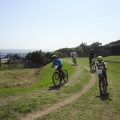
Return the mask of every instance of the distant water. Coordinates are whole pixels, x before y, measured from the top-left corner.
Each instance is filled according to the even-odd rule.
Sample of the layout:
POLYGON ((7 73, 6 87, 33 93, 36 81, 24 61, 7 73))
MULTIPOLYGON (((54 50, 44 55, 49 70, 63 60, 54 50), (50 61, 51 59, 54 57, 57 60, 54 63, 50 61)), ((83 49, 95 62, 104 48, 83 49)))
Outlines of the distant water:
POLYGON ((24 57, 30 52, 38 51, 40 50, 36 50, 22 49, 0 49, 0 58, 3 59, 9 59, 10 57, 10 55, 17 54, 22 57, 24 57))
POLYGON ((40 51, 38 50, 26 49, 0 49, 0 53, 27 53, 36 51, 40 51))
MULTIPOLYGON (((29 52, 33 52, 38 51, 40 50, 27 49, 0 49, 0 58, 2 59, 6 58, 7 55, 9 58, 10 54, 12 55, 13 54, 17 54, 21 56, 21 57, 25 57, 29 52)), ((51 51, 49 50, 45 50, 41 52, 52 52, 52 49, 51 51)))

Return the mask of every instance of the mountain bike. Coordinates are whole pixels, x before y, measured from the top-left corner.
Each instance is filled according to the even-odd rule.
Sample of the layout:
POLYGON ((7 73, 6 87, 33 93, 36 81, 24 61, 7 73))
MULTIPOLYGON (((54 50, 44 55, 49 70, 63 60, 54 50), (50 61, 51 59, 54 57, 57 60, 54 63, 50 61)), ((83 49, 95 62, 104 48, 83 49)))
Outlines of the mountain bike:
POLYGON ((74 57, 72 58, 73 64, 77 66, 77 64, 76 57, 74 57))
POLYGON ((99 80, 99 87, 100 93, 101 95, 105 95, 107 92, 107 88, 106 79, 104 75, 103 74, 103 70, 97 70, 97 72, 99 80))
POLYGON ((92 74, 95 70, 95 59, 91 59, 90 67, 90 71, 92 74))
POLYGON ((66 70, 62 68, 64 72, 64 75, 63 73, 58 71, 57 68, 57 66, 54 66, 55 71, 54 72, 52 76, 52 80, 55 87, 60 87, 63 79, 65 84, 67 81, 68 83, 68 74, 67 70, 66 70))

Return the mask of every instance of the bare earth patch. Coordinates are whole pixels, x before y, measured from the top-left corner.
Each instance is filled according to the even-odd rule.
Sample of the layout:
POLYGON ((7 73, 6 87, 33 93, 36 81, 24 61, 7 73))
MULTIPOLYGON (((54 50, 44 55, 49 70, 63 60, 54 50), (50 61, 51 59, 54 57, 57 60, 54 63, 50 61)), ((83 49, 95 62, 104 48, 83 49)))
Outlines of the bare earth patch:
MULTIPOLYGON (((49 113, 54 111, 64 106, 73 102, 75 102, 76 98, 77 99, 87 92, 94 84, 96 80, 96 78, 94 74, 91 74, 91 78, 88 83, 84 86, 82 90, 74 94, 68 98, 63 101, 60 102, 55 104, 50 107, 46 108, 42 111, 40 111, 28 114, 25 118, 21 118, 24 120, 33 120, 37 118, 39 118, 48 114, 49 113)), ((80 68, 81 67, 77 66, 77 71, 74 75, 74 76, 69 79, 71 79, 71 83, 73 78, 73 80, 77 78, 80 72, 80 68)), ((83 66, 85 68, 88 70, 89 70, 89 69, 83 66)))
MULTIPOLYGON (((23 76, 20 76, 20 75, 16 77, 15 75, 11 73, 7 73, 7 77, 14 79, 17 79, 15 78, 19 79, 18 78, 21 79, 22 81, 18 83, 15 83, 3 84, 4 85, 0 84, 0 87, 10 87, 8 88, 13 87, 15 87, 28 86, 28 85, 36 83, 39 79, 40 69, 34 69, 31 75, 29 77, 27 74, 26 78, 23 74, 23 76)), ((7 96, 7 98, 1 99, 0 100, 1 105, 5 105, 7 102, 14 101, 21 99, 21 96, 13 96, 15 97, 11 96, 7 96)))
POLYGON ((25 72, 26 73, 20 72, 16 73, 12 72, 14 73, 10 72, 6 73, 5 76, 10 79, 12 79, 12 82, 8 82, 1 84, 0 83, 0 87, 7 87, 5 88, 15 87, 26 86, 36 83, 38 81, 40 72, 40 69, 33 69, 33 71, 32 72, 28 74, 25 72), (20 81, 15 81, 15 80, 19 80, 20 81))

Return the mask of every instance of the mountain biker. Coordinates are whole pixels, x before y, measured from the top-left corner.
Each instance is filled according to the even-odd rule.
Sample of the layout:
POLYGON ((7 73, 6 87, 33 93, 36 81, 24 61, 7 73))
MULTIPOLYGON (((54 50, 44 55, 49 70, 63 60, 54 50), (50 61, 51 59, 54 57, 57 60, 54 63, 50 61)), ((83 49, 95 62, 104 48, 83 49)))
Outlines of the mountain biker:
POLYGON ((77 53, 74 51, 73 50, 70 54, 72 58, 72 62, 75 58, 76 61, 77 53))
POLYGON ((95 57, 95 53, 93 49, 91 49, 89 55, 89 64, 91 64, 93 58, 94 60, 95 57))
POLYGON ((60 73, 61 71, 64 76, 64 72, 62 68, 63 66, 62 61, 59 59, 58 59, 57 55, 53 55, 52 58, 53 58, 53 62, 52 67, 57 66, 57 69, 60 73))
POLYGON ((98 67, 98 70, 102 70, 102 73, 105 78, 106 84, 108 86, 107 78, 106 69, 107 71, 107 66, 106 62, 103 61, 103 57, 102 56, 98 56, 97 59, 97 61, 95 65, 95 70, 96 72, 96 67, 98 67))
POLYGON ((77 57, 77 53, 74 51, 73 50, 70 54, 72 58, 76 58, 77 57))

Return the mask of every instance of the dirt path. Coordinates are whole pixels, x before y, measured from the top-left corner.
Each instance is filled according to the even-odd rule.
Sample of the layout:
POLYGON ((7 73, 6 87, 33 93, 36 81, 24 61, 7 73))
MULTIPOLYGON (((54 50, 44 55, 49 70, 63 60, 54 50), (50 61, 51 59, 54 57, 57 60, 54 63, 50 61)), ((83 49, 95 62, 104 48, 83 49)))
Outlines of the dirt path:
MULTIPOLYGON (((91 74, 91 78, 87 84, 86 84, 82 90, 74 94, 70 97, 66 99, 65 100, 55 104, 52 106, 43 110, 44 111, 39 112, 39 111, 34 113, 30 113, 30 114, 26 116, 26 118, 21 119, 24 120, 33 120, 37 118, 39 118, 48 114, 49 113, 54 111, 64 106, 73 102, 75 102, 76 98, 77 99, 87 92, 94 84, 96 80, 96 78, 94 74, 91 74)), ((74 79, 78 77, 78 73, 80 72, 79 65, 77 69, 79 70, 75 73, 74 77, 76 77, 74 79)), ((87 67, 83 66, 81 66, 87 69, 88 71, 89 69, 87 67)))

